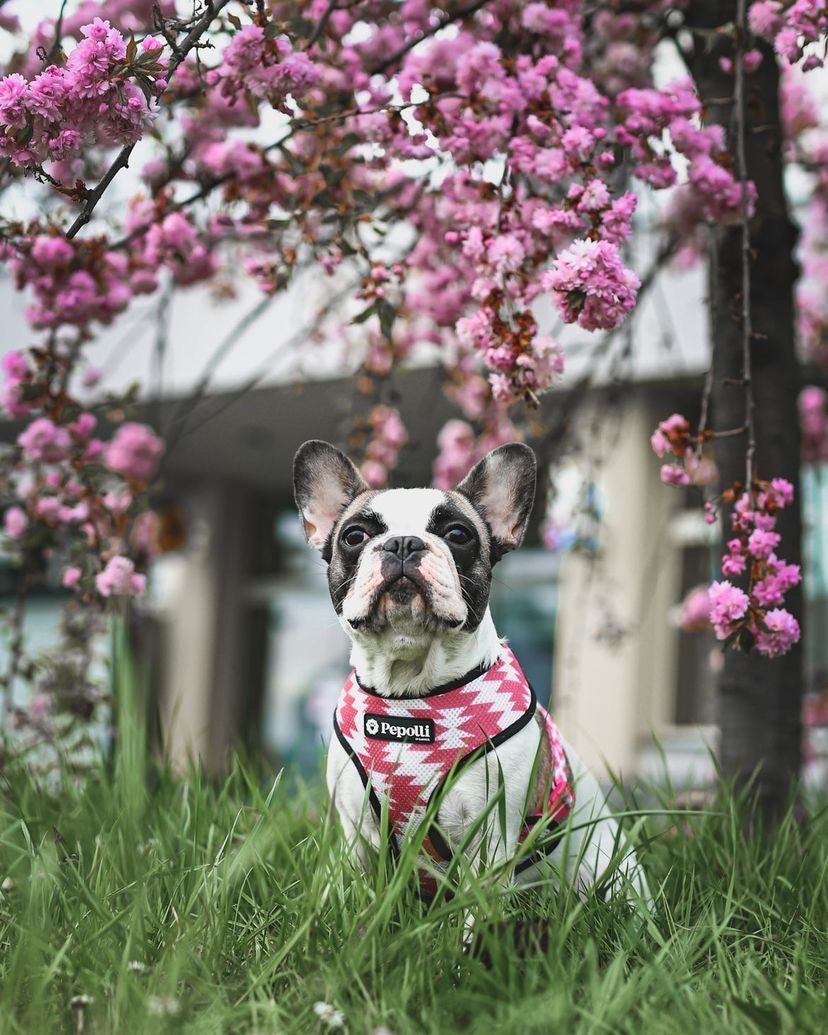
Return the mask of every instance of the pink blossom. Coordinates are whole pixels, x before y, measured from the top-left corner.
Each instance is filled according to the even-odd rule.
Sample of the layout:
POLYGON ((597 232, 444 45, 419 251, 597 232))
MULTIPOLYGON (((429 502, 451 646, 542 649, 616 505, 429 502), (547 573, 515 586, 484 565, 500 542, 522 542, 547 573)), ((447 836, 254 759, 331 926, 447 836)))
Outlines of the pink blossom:
POLYGON ((59 236, 38 236, 33 241, 31 251, 32 259, 40 266, 48 269, 52 269, 66 265, 71 262, 74 256, 74 249, 65 239, 59 236))
POLYGON ((802 434, 802 443, 803 459, 807 464, 828 460, 828 394, 824 389, 814 386, 808 386, 801 391, 798 401, 800 423, 802 434))
POLYGON ((360 466, 360 471, 363 477, 370 487, 377 488, 387 485, 388 472, 387 468, 376 460, 367 460, 360 466))
POLYGON ((749 600, 747 594, 727 581, 718 582, 714 581, 708 591, 708 595, 710 606, 710 621, 719 640, 727 639, 732 633, 737 625, 744 617, 748 610, 749 600))
POLYGON ((751 555, 758 559, 765 559, 769 557, 780 541, 781 536, 777 533, 756 528, 750 535, 748 539, 748 549, 751 555))
POLYGON ((759 0, 750 4, 748 12, 748 22, 751 32, 771 42, 782 26, 782 4, 777 0, 759 0))
POLYGON ((525 251, 517 238, 511 234, 494 238, 489 248, 489 260, 497 269, 501 273, 513 272, 519 268, 525 257, 525 251))
POLYGON ((12 506, 6 510, 4 517, 4 527, 6 535, 12 539, 18 539, 22 536, 29 524, 28 518, 25 512, 18 506, 12 506))
POLYGON ((23 396, 22 390, 23 386, 31 377, 31 371, 27 360, 20 352, 9 352, 2 358, 2 367, 6 377, 6 384, 2 393, 2 404, 11 416, 16 417, 26 416, 31 412, 32 406, 23 396))
POLYGON ((53 524, 58 520, 61 504, 59 499, 55 496, 41 496, 36 502, 34 507, 37 517, 48 524, 53 524))
POLYGON ((660 472, 661 481, 665 484, 676 486, 686 486, 690 484, 690 478, 684 469, 679 466, 666 464, 662 466, 660 472))
POLYGON ((147 426, 142 424, 127 422, 118 429, 106 449, 103 463, 111 470, 135 482, 149 482, 155 473, 164 450, 164 442, 147 426))
POLYGON ((87 413, 82 413, 75 421, 68 426, 69 431, 78 439, 82 441, 88 440, 94 431, 97 425, 97 419, 93 414, 87 413))
POLYGON ((695 632, 710 629, 710 604, 708 588, 705 584, 694 588, 688 592, 681 604, 678 617, 678 627, 687 632, 695 632))
POLYGON ((66 458, 71 448, 72 443, 69 433, 66 428, 56 425, 46 417, 36 419, 19 435, 17 440, 27 458, 35 461, 50 462, 57 462, 66 458))
POLYGON ((70 566, 65 569, 62 579, 62 583, 65 588, 72 588, 76 587, 82 576, 82 572, 80 568, 76 566, 70 566))
POLYGON ((746 556, 737 553, 735 554, 731 553, 726 555, 722 559, 722 571, 724 575, 731 576, 740 575, 745 571, 746 563, 746 556))
POLYGON ((669 440, 659 427, 650 438, 651 447, 659 458, 662 458, 671 448, 669 440))
POLYGON ((800 628, 798 622, 787 610, 780 608, 768 611, 764 618, 764 627, 756 630, 756 647, 760 654, 770 657, 777 657, 787 652, 794 643, 798 642, 800 635, 800 628))
POLYGON ((775 498, 775 503, 779 508, 789 505, 793 502, 794 494, 793 486, 791 482, 782 478, 773 478, 770 483, 770 487, 775 498))
POLYGON ((587 330, 614 328, 634 307, 640 279, 621 262, 616 245, 610 242, 580 239, 559 254, 553 267, 543 278, 543 287, 552 293, 565 322, 577 322, 587 330))
POLYGON ((98 574, 95 579, 97 590, 103 597, 118 596, 137 596, 144 592, 146 581, 146 575, 135 573, 133 562, 127 557, 116 555, 108 561, 103 571, 98 574))

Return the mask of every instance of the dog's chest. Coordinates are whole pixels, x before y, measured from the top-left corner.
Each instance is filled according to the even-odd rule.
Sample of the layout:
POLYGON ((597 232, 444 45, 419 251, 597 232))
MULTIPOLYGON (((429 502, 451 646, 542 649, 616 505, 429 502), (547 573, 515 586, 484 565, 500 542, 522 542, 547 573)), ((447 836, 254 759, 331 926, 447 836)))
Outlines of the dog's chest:
MULTIPOLYGON (((505 646, 497 663, 484 671, 469 674, 465 679, 419 698, 389 699, 360 686, 353 672, 339 697, 334 724, 337 737, 358 770, 364 785, 370 789, 374 811, 387 802, 391 829, 398 838, 419 826, 433 797, 448 776, 511 738, 535 718, 537 707, 534 693, 512 652, 505 646)), ((556 797, 562 797, 567 767, 556 729, 546 730, 552 754, 558 746, 556 797)))

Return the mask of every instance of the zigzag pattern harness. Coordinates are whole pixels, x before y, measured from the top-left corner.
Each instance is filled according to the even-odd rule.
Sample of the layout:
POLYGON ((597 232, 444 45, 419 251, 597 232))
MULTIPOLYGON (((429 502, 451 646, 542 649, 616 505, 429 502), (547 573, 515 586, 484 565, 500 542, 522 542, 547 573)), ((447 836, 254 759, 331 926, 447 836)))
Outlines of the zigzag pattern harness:
MULTIPOLYGON (((434 796, 439 793, 449 773, 480 757, 523 729, 539 713, 543 719, 553 770, 549 793, 543 813, 526 817, 521 840, 542 816, 554 817, 542 847, 546 855, 559 843, 555 828, 563 822, 575 804, 573 782, 560 735, 548 712, 542 707, 511 649, 504 644, 499 658, 490 668, 475 670, 453 683, 439 687, 420 697, 388 698, 361 684, 352 670, 340 695, 334 715, 334 732, 356 767, 378 819, 383 801, 388 803, 389 822, 394 846, 420 826, 434 796)), ((437 860, 448 861, 452 853, 435 827, 431 828, 423 845, 437 860)), ((519 870, 537 861, 537 855, 530 855, 517 866, 519 870)))

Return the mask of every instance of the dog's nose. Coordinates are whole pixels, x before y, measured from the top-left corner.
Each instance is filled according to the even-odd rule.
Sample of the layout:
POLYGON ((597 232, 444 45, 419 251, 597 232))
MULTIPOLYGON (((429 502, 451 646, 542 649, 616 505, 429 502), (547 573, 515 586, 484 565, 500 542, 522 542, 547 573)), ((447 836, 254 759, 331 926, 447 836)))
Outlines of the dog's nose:
POLYGON ((416 536, 395 536, 390 538, 383 543, 383 550, 397 555, 402 562, 412 554, 425 551, 427 548, 423 540, 416 536))

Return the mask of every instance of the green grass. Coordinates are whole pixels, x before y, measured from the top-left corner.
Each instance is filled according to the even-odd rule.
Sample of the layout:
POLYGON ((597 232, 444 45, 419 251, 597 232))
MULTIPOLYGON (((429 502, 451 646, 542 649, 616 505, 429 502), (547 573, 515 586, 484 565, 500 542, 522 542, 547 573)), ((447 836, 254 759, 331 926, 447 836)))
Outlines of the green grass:
POLYGON ((277 782, 266 789, 239 764, 223 785, 212 785, 195 773, 185 780, 162 774, 148 790, 138 765, 123 764, 60 792, 40 790, 22 770, 0 773, 0 880, 11 878, 0 898, 0 1032, 321 1032, 327 1029, 312 1007, 321 1000, 342 1011, 349 1032, 368 1033, 382 1026, 393 1032, 688 1032, 816 1032, 825 1030, 826 932, 828 925, 828 815, 818 812, 802 832, 789 822, 766 844, 746 842, 735 809, 649 820, 641 851, 658 902, 653 920, 645 922, 621 909, 546 888, 518 894, 487 888, 474 889, 487 914, 477 928, 486 960, 463 955, 460 922, 467 900, 462 896, 428 909, 418 900, 412 866, 378 866, 369 878, 355 872, 344 857, 336 825, 326 819, 322 788, 298 793, 277 782), (547 936, 519 950, 513 935, 522 919, 532 919, 547 936), (70 1005, 79 994, 93 999, 85 1008, 70 1005))

